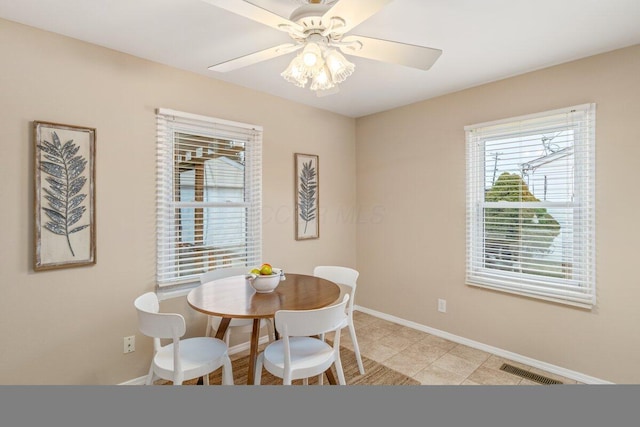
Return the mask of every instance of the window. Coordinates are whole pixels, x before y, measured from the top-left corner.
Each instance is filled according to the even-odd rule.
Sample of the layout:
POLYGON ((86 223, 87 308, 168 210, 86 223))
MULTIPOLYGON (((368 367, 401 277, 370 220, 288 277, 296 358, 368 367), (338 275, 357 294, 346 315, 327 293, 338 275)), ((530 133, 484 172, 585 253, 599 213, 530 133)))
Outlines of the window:
POLYGON ((465 127, 467 146, 467 257, 466 280, 468 284, 584 307, 595 305, 595 196, 594 192, 595 162, 595 104, 588 104, 538 114, 465 127))
POLYGON ((158 109, 157 116, 157 283, 160 287, 196 282, 201 273, 215 268, 256 265, 261 261, 261 154, 262 132, 261 127, 162 109, 158 109))

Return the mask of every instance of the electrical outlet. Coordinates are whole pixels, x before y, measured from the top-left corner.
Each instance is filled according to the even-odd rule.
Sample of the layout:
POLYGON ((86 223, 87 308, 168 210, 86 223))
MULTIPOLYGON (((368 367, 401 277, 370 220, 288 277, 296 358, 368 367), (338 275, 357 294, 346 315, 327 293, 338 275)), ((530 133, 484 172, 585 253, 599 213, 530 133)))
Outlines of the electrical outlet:
POLYGON ((126 355, 126 353, 130 353, 135 351, 135 336, 127 336, 129 337, 124 337, 124 346, 123 351, 126 355))
POLYGON ((442 299, 438 299, 438 311, 441 312, 446 313, 446 300, 442 299))

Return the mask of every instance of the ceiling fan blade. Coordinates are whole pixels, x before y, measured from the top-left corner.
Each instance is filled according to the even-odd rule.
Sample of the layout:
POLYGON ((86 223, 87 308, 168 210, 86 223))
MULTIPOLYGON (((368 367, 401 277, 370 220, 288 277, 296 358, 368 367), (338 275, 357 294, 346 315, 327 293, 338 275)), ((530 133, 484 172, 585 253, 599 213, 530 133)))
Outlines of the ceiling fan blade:
POLYGON ((297 24, 268 10, 241 0, 202 0, 220 8, 244 17, 277 29, 286 32, 288 28, 293 28, 299 31, 304 31, 304 28, 297 24))
POLYGON ((343 53, 384 62, 391 63, 424 70, 429 70, 442 53, 443 50, 397 42, 360 36, 349 36, 342 39, 345 45, 339 46, 343 53), (357 49, 360 43, 362 48, 357 49))
POLYGON ((299 44, 288 43, 269 48, 264 50, 219 63, 207 68, 212 71, 225 72, 232 71, 244 67, 266 60, 271 59, 295 51, 303 47, 303 45, 299 44))
POLYGON ((345 22, 345 26, 340 28, 341 33, 345 33, 358 25, 377 12, 393 0, 340 0, 335 4, 322 16, 322 21, 327 22, 333 17, 337 17, 342 18, 345 22))

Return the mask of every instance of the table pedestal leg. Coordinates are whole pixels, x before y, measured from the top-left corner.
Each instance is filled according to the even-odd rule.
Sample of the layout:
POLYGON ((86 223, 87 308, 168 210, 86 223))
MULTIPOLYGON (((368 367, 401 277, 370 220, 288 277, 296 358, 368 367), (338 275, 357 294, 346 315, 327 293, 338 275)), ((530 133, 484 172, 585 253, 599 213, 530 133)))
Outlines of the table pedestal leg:
POLYGON ((251 340, 250 347, 250 353, 249 358, 247 384, 249 385, 253 385, 254 381, 256 362, 258 349, 260 330, 260 319, 256 318, 257 319, 253 319, 253 324, 251 340))
POLYGON ((336 379, 331 368, 330 368, 325 371, 326 378, 327 376, 328 383, 332 385, 336 385, 337 383, 336 379))
POLYGON ((216 338, 223 340, 226 332, 231 320, 231 318, 222 318, 218 327, 215 337, 216 338))

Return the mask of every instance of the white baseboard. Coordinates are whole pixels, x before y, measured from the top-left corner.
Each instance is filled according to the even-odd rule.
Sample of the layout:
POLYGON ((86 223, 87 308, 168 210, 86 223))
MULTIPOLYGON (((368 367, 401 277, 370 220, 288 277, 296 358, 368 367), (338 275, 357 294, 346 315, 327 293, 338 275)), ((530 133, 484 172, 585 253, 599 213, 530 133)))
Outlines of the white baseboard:
MULTIPOLYGON (((246 341, 248 342, 241 343, 229 348, 229 355, 231 355, 250 349, 250 342, 246 341)), ((135 378, 119 384, 117 385, 145 385, 147 377, 146 375, 141 377, 135 378)), ((264 336, 259 339, 259 344, 267 343, 269 339, 268 336, 264 336)))
POLYGON ((495 355, 501 357, 528 365, 542 370, 569 378, 585 384, 614 384, 614 383, 590 376, 558 366, 534 359, 515 353, 465 338, 440 330, 400 318, 380 312, 356 305, 354 305, 354 309, 373 316, 405 326, 443 338, 454 342, 478 349, 495 355))

